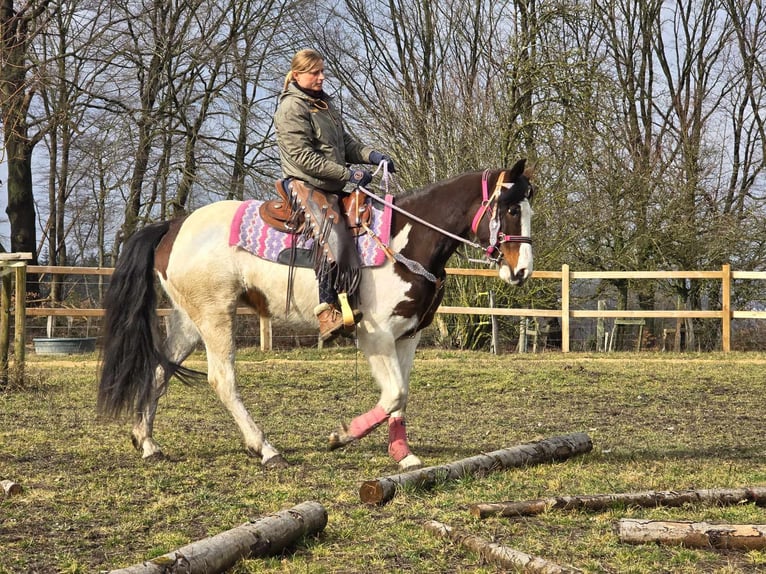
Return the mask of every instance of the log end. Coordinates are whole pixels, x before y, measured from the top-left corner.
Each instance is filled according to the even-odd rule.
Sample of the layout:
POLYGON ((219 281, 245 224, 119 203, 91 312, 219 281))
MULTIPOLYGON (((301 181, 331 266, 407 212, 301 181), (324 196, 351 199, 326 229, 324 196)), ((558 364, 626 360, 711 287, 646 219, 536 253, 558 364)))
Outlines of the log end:
POLYGON ((362 502, 374 505, 379 505, 383 503, 385 497, 383 488, 381 482, 378 480, 367 480, 362 483, 359 491, 359 495, 362 502))
POLYGON ((482 504, 473 504, 469 506, 469 513, 476 518, 482 519, 486 518, 486 516, 482 509, 482 504))
POLYGON ((0 480, 0 485, 6 497, 22 494, 23 490, 22 486, 19 484, 10 480, 0 480))

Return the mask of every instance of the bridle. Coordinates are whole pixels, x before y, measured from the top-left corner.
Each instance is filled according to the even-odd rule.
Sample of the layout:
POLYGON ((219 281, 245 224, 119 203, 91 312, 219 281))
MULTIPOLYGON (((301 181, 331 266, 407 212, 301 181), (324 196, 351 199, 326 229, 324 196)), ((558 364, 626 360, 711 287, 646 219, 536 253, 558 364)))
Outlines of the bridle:
MULTIPOLYGON (((503 243, 509 243, 532 244, 531 237, 527 236, 506 234, 500 231, 501 223, 501 214, 497 209, 497 203, 503 190, 513 186, 509 183, 505 183, 506 171, 501 172, 491 198, 488 193, 488 183, 490 170, 485 170, 482 175, 482 188, 483 200, 473 219, 471 229, 475 235, 479 225, 487 211, 491 211, 491 218, 489 223, 490 235, 489 243, 487 247, 454 234, 410 213, 393 203, 392 198, 387 192, 385 200, 361 186, 357 188, 370 198, 441 234, 474 248, 483 250, 487 259, 492 263, 499 264, 502 254, 499 249, 503 243)), ((377 174, 380 169, 384 168, 383 181, 387 188, 389 176, 383 161, 373 175, 377 174)))
POLYGON ((501 232, 501 214, 497 208, 499 199, 503 189, 509 189, 512 185, 505 182, 506 172, 504 171, 499 175, 492 196, 488 195, 488 183, 490 170, 485 170, 482 175, 482 202, 473 219, 471 230, 476 234, 480 223, 489 210, 490 214, 489 227, 489 242, 484 255, 493 262, 498 263, 501 256, 499 249, 503 243, 532 244, 531 237, 522 235, 511 235, 501 232))

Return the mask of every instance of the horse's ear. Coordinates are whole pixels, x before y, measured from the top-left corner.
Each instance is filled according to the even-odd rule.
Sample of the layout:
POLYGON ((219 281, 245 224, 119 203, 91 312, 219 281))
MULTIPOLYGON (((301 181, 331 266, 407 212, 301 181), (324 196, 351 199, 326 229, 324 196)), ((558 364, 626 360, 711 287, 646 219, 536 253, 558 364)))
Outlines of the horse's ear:
POLYGON ((526 159, 519 159, 510 170, 510 181, 515 182, 519 176, 524 173, 526 163, 526 159))

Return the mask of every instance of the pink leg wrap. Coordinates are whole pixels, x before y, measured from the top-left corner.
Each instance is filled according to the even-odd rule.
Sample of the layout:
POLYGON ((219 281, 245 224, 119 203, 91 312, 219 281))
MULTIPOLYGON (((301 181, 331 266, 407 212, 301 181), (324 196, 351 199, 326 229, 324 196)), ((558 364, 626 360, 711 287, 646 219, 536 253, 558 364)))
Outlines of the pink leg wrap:
POLYGON ((389 419, 389 444, 388 451, 390 456, 398 463, 411 453, 407 441, 405 422, 403 417, 393 417, 389 419))
POLYGON ((367 435, 385 421, 389 416, 381 406, 378 405, 371 410, 353 419, 349 425, 348 434, 357 439, 361 438, 367 435))

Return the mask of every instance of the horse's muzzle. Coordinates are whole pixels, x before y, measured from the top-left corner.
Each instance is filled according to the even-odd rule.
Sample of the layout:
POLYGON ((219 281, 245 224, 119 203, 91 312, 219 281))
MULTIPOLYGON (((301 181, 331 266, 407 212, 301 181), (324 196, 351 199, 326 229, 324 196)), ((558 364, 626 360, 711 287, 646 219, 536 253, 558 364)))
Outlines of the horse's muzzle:
POLYGON ((500 279, 514 286, 522 286, 532 273, 527 268, 521 268, 514 270, 508 264, 504 262, 500 267, 498 272, 500 279))

